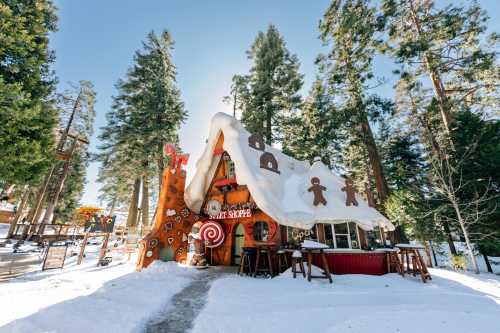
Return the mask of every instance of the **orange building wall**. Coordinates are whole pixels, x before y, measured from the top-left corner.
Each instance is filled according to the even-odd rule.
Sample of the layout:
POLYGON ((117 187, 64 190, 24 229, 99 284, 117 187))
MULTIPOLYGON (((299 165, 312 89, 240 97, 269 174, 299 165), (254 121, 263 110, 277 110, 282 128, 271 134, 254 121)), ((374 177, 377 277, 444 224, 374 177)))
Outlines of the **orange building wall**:
MULTIPOLYGON (((146 267, 154 261, 160 258, 160 249, 166 247, 171 249, 175 254, 175 261, 185 262, 188 248, 187 237, 192 227, 195 222, 208 220, 210 218, 203 213, 199 215, 192 212, 188 209, 184 201, 184 192, 186 176, 185 171, 179 167, 173 169, 169 168, 165 169, 154 224, 152 230, 140 243, 140 251, 137 266, 138 270, 146 267), (175 210, 176 215, 168 216, 167 211, 175 210)), ((245 233, 244 246, 254 246, 253 231, 253 224, 258 221, 264 221, 268 223, 269 229, 269 237, 268 242, 279 244, 281 240, 279 225, 263 212, 257 208, 252 210, 252 216, 247 218, 215 220, 223 226, 225 233, 225 239, 222 245, 212 250, 207 249, 206 254, 207 260, 212 260, 212 264, 230 265, 232 260, 234 235, 238 223, 243 224, 245 233)), ((251 195, 246 186, 233 184, 231 190, 224 193, 216 184, 218 180, 226 179, 226 163, 221 158, 215 175, 209 188, 201 212, 205 211, 206 202, 211 199, 216 199, 229 205, 253 202, 251 195)), ((223 135, 221 134, 214 150, 214 158, 218 158, 224 154, 223 147, 223 135)))

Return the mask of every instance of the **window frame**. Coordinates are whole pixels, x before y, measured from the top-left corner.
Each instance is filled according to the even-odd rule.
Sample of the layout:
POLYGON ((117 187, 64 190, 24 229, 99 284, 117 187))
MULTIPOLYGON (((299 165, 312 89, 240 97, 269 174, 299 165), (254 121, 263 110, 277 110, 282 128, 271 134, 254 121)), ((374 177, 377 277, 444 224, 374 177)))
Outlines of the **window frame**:
MULTIPOLYGON (((332 236, 334 249, 353 249, 352 244, 350 225, 350 222, 342 222, 346 224, 347 229, 347 233, 340 233, 337 235, 342 236, 347 236, 348 244, 349 248, 340 248, 337 246, 337 242, 336 238, 337 234, 335 231, 335 227, 333 227, 337 224, 343 224, 341 223, 324 223, 325 228, 329 226, 331 229, 332 236)), ((358 248, 353 248, 356 249, 361 249, 360 239, 359 234, 359 227, 357 223, 354 222, 356 227, 356 231, 355 229, 358 244, 358 248)), ((326 239, 325 237, 325 241, 326 243, 326 239)))

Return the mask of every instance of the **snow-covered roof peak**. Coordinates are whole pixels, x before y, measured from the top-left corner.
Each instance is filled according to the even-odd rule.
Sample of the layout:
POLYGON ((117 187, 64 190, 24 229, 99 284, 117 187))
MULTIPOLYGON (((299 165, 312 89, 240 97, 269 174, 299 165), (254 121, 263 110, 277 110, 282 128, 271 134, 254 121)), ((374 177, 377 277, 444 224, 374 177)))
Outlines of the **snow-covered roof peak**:
POLYGON ((393 230, 394 226, 382 215, 376 210, 370 207, 361 197, 357 195, 358 206, 346 206, 345 193, 341 188, 345 186, 344 179, 334 174, 320 160, 316 161, 311 165, 307 162, 297 160, 266 144, 260 145, 249 139, 251 135, 234 117, 224 113, 216 113, 211 121, 210 132, 205 150, 196 165, 196 172, 185 192, 185 201, 189 208, 197 213, 201 210, 204 199, 216 170, 220 158, 213 153, 221 133, 224 137, 223 148, 230 156, 235 165, 236 180, 238 184, 246 185, 258 207, 277 222, 283 225, 309 229, 316 223, 330 223, 349 221, 357 222, 363 228, 369 230, 376 226, 382 226, 389 230, 393 230), (321 192, 327 205, 320 203, 314 206, 316 185, 321 186, 321 192))

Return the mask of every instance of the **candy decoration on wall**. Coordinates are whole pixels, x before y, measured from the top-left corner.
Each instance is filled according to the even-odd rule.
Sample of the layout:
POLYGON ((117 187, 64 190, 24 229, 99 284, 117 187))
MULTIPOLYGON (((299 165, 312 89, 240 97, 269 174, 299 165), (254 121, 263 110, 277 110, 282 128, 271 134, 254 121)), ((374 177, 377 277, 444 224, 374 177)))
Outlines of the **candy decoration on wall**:
POLYGON ((313 205, 316 206, 320 203, 326 206, 327 202, 323 195, 323 191, 326 191, 326 187, 320 184, 320 179, 317 177, 313 177, 312 179, 311 177, 311 182, 312 186, 308 189, 308 192, 313 192, 314 196, 314 198, 313 205))
POLYGON ((257 150, 264 151, 265 149, 265 145, 264 140, 262 136, 258 134, 253 134, 249 136, 248 141, 249 146, 257 150))
POLYGON ((280 174, 280 172, 278 169, 278 163, 274 155, 268 152, 265 152, 261 155, 260 160, 260 168, 261 168, 280 174))
POLYGON ((182 217, 187 218, 185 217, 189 216, 190 211, 189 210, 189 209, 185 207, 185 208, 182 209, 180 213, 182 217))
POLYGON ((209 220, 209 221, 204 222, 200 229, 200 233, 201 239, 206 242, 206 247, 210 248, 214 248, 220 246, 224 241, 225 237, 224 232, 222 226, 218 223, 214 221, 209 220))
POLYGON ((354 206, 358 206, 358 203, 356 199, 355 194, 357 192, 351 179, 346 179, 345 182, 345 187, 342 188, 342 191, 346 192, 346 206, 350 206, 352 203, 354 206))
POLYGON ((274 222, 268 222, 268 240, 272 240, 274 237, 278 228, 277 229, 277 224, 274 222))

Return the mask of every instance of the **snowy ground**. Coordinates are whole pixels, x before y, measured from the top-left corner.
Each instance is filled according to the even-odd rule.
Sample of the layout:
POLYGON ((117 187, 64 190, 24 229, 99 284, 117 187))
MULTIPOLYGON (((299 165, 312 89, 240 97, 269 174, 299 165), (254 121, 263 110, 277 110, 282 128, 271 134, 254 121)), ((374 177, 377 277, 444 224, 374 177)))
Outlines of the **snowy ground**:
POLYGON ((110 266, 96 267, 98 246, 90 247, 88 254, 81 266, 75 266, 76 257, 71 257, 63 270, 53 270, 30 274, 0 284, 0 298, 2 304, 0 314, 0 332, 122 332, 140 332, 149 318, 159 312, 165 311, 172 296, 181 290, 189 283, 196 272, 179 266, 174 263, 166 263, 158 262, 142 272, 135 272, 135 258, 128 262, 116 256, 110 266))
MULTIPOLYGON (((96 267, 98 250, 100 245, 88 245, 83 265, 76 266, 76 256, 69 255, 78 248, 71 249, 64 269, 30 273, 0 284, 0 332, 73 332, 143 332, 147 326, 148 332, 156 332, 166 327, 169 333, 174 326, 180 332, 191 326, 194 333, 229 332, 346 332, 361 333, 392 332, 489 333, 497 331, 500 314, 500 276, 492 274, 457 273, 446 269, 430 269, 433 279, 424 285, 419 278, 390 274, 382 276, 346 275, 334 276, 334 284, 328 284, 326 280, 314 280, 311 284, 301 277, 293 279, 289 272, 273 279, 257 279, 239 276, 227 271, 216 269, 198 271, 170 263, 157 262, 142 272, 135 272, 135 257, 129 261, 118 251, 112 252, 113 260, 109 266, 96 267), (183 318, 182 325, 178 325, 175 318, 183 318)), ((446 253, 439 257, 440 264, 446 264, 446 253)), ((28 243, 23 250, 29 250, 32 245, 28 243)), ((498 272, 500 265, 494 265, 494 270, 498 272)), ((8 246, 0 251, 9 251, 8 246)))
POLYGON ((396 274, 381 276, 347 275, 335 276, 333 284, 328 284, 326 280, 313 280, 312 284, 301 278, 294 279, 285 274, 270 280, 247 278, 235 276, 222 278, 214 282, 210 290, 207 305, 197 318, 193 332, 351 332, 355 333, 396 332, 435 332, 450 333, 497 332, 500 315, 500 278, 492 274, 476 276, 439 269, 431 269, 433 280, 425 285, 420 279, 409 277, 403 278, 396 274))

